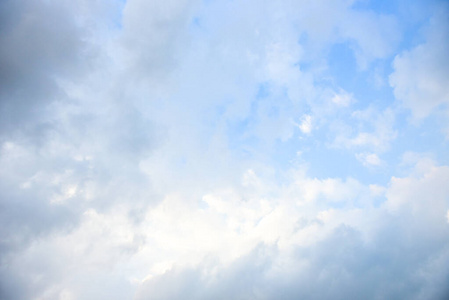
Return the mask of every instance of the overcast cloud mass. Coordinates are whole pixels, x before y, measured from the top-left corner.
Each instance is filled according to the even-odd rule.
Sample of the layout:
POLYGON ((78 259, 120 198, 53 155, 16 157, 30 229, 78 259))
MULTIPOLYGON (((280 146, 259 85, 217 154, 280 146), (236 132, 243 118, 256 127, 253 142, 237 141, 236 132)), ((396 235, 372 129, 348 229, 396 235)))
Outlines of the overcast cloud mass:
POLYGON ((0 300, 197 299, 449 299, 449 2, 432 0, 278 0, 4 0, 0 2, 0 300))

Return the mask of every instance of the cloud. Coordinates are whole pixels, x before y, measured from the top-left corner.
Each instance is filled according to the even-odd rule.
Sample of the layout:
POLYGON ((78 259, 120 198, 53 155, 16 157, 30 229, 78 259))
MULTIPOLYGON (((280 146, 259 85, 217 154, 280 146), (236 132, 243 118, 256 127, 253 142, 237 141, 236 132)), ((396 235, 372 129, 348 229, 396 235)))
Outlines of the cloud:
POLYGON ((111 2, 104 8, 105 3, 63 2, 55 4, 25 1, 17 2, 6 1, 1 4, 10 15, 2 19, 1 50, 2 77, 1 110, 1 153, 0 160, 3 166, 0 176, 1 180, 2 229, 1 250, 3 255, 26 248, 34 241, 55 232, 65 233, 78 225, 83 212, 91 206, 102 210, 125 198, 135 199, 135 203, 143 199, 139 185, 146 181, 135 162, 139 157, 148 153, 155 143, 156 137, 151 123, 132 107, 112 107, 108 97, 109 90, 98 92, 108 86, 98 69, 92 70, 93 66, 98 67, 107 54, 100 52, 98 42, 104 29, 93 21, 92 17, 104 18, 109 20, 119 6, 111 2))
POLYGON ((446 16, 448 9, 446 3, 441 3, 438 10, 429 22, 424 34, 425 36, 425 42, 415 47, 396 56, 393 63, 394 71, 390 76, 389 81, 394 90, 395 97, 400 100, 404 107, 410 109, 414 119, 419 120, 427 117, 436 112, 438 108, 446 109, 449 102, 449 91, 446 82, 448 76, 449 64, 449 59, 447 53, 449 50, 449 45, 447 38, 449 27, 446 16))
POLYGON ((352 126, 349 126, 340 122, 336 122, 334 130, 336 131, 336 136, 333 144, 337 147, 345 147, 351 149, 369 149, 369 150, 377 153, 386 151, 390 146, 391 142, 397 138, 397 132, 394 128, 395 120, 395 114, 390 108, 380 112, 377 109, 370 107, 364 110, 356 110, 351 113, 351 122, 352 126), (353 125, 357 123, 357 127, 353 125))
POLYGON ((339 94, 337 92, 331 100, 333 103, 339 106, 347 106, 353 102, 354 101, 352 95, 349 94, 344 92, 339 94))
MULTIPOLYGON (((178 299, 182 294, 194 299, 226 298, 249 299, 295 299, 303 297, 314 299, 361 297, 372 299, 393 297, 419 299, 433 298, 442 300, 448 291, 440 288, 433 282, 442 282, 449 275, 441 266, 447 264, 449 257, 446 244, 442 238, 449 233, 443 207, 449 205, 445 199, 449 193, 443 186, 447 172, 446 167, 434 167, 421 174, 420 180, 412 177, 393 178, 386 193, 387 199, 382 206, 369 213, 371 220, 368 227, 360 226, 366 212, 360 211, 361 219, 353 219, 355 215, 345 209, 338 209, 327 218, 321 218, 318 227, 318 232, 333 223, 331 229, 305 246, 298 245, 294 236, 316 224, 310 223, 286 235, 287 241, 282 242, 285 231, 278 231, 281 235, 275 244, 270 243, 255 245, 254 250, 226 264, 214 259, 207 259, 194 266, 184 267, 178 266, 144 281, 137 294, 137 299, 146 299, 150 297, 157 299, 178 299), (409 211, 408 206, 421 204, 426 205, 409 211), (390 212, 392 205, 401 211, 390 212), (409 190, 413 197, 403 193, 404 190, 409 190), (394 205, 399 201, 407 201, 400 206, 394 205), (335 223, 329 221, 336 218, 340 220, 335 223), (415 288, 409 289, 411 283, 415 288), (431 205, 426 201, 433 201, 431 205)), ((221 210, 228 217, 238 211, 221 210)), ((276 221, 286 220, 284 216, 276 221)), ((291 208, 283 212, 293 212, 291 208)))
POLYGON ((378 166, 382 165, 382 161, 378 156, 377 154, 373 153, 358 153, 357 155, 356 153, 356 158, 360 161, 366 166, 378 166))
POLYGON ((195 6, 195 1, 191 1, 175 0, 162 3, 155 1, 147 2, 149 1, 132 0, 127 1, 123 10, 122 25, 122 31, 120 35, 118 45, 119 49, 118 53, 120 61, 120 65, 124 68, 128 76, 133 76, 133 80, 143 80, 148 83, 152 83, 159 77, 165 77, 176 65, 177 61, 180 57, 181 47, 187 41, 186 30, 190 21, 192 8, 195 6))
POLYGON ((98 1, 94 3, 88 3, 84 1, 61 1, 57 3, 51 3, 47 1, 8 1, 2 1, 1 7, 0 40, 0 63, 1 67, 0 80, 1 91, 0 96, 0 129, 3 136, 17 134, 23 131, 28 131, 30 135, 36 136, 45 134, 52 125, 49 113, 49 105, 55 102, 62 101, 66 96, 58 81, 66 78, 72 82, 77 82, 85 75, 98 57, 98 44, 101 34, 105 29, 101 27, 100 23, 105 26, 111 23, 115 13, 119 7, 115 1, 98 1), (40 125, 37 129, 36 123, 40 125))
POLYGON ((4 1, 1 5, 2 18, 1 27, 2 33, 0 37, 0 63, 2 67, 0 76, 1 94, 1 104, 0 108, 2 133, 14 131, 40 116, 43 106, 59 96, 60 91, 54 80, 54 76, 74 71, 83 63, 79 59, 79 54, 84 48, 82 40, 84 33, 76 24, 66 5, 62 4, 52 6, 44 4, 40 5, 31 1, 4 1))
POLYGON ((304 115, 300 124, 297 124, 297 125, 301 131, 305 134, 310 134, 312 130, 312 117, 309 115, 304 115))
POLYGON ((365 69, 373 60, 387 57, 393 53, 400 40, 400 35, 398 22, 395 16, 354 8, 358 1, 335 1, 333 2, 321 1, 314 3, 306 1, 297 7, 307 7, 300 12, 300 19, 297 21, 304 26, 309 37, 314 44, 320 44, 332 42, 337 42, 342 40, 350 42, 360 68, 365 69), (320 18, 316 18, 317 15, 326 20, 326 22, 322 22, 320 18))
POLYGON ((444 237, 448 234, 446 215, 448 190, 443 187, 449 173, 446 167, 434 166, 409 177, 393 178, 385 192, 386 198, 381 206, 374 205, 378 192, 361 201, 371 187, 365 187, 353 180, 341 182, 335 179, 319 180, 292 180, 289 186, 273 186, 261 195, 256 183, 266 181, 251 171, 255 180, 239 188, 211 192, 203 197, 205 205, 186 195, 171 195, 154 208, 147 208, 144 219, 138 223, 131 222, 128 214, 131 204, 103 213, 91 210, 85 212, 78 227, 69 233, 57 233, 10 257, 10 265, 16 273, 9 273, 14 282, 27 282, 39 274, 47 274, 29 288, 29 294, 58 295, 70 293, 78 297, 90 299, 112 282, 119 290, 113 294, 101 293, 106 297, 116 297, 137 287, 136 299, 175 299, 187 294, 191 299, 207 299, 218 297, 249 299, 264 299, 309 297, 313 299, 324 299, 330 296, 341 299, 354 295, 376 299, 376 297, 443 298, 447 292, 436 284, 448 276, 446 268, 449 255, 444 237), (86 290, 85 276, 101 285, 86 290), (45 262, 47 272, 43 273, 41 266, 33 263, 38 259, 45 262), (324 203, 341 203, 332 209, 324 203), (313 189, 318 197, 307 197, 313 189), (22 269, 27 269, 26 276, 19 275, 22 269), (70 267, 75 273, 63 273, 70 267), (338 196, 335 192, 347 189, 338 196), (360 193, 351 195, 358 188, 360 193), (137 275, 135 283, 130 279, 137 275), (318 293, 326 287, 326 293, 318 293), (410 195, 401 191, 410 190, 410 195), (415 289, 408 288, 413 283, 415 289))
MULTIPOLYGON (((365 81, 376 68, 388 63, 399 51, 390 80, 397 97, 407 104, 409 94, 395 91, 409 88, 403 65, 418 65, 422 52, 441 55, 438 16, 429 27, 426 42, 406 51, 398 44, 401 34, 416 29, 397 14, 386 15, 377 8, 350 1, 284 1, 261 3, 257 1, 85 1, 2 1, 0 10, 0 299, 8 299, 263 299, 325 299, 372 298, 443 299, 447 294, 448 262, 448 170, 444 160, 436 160, 440 140, 431 135, 430 155, 422 155, 420 134, 407 141, 408 134, 415 131, 404 122, 389 95, 392 89, 374 93, 372 88, 340 86, 339 74, 331 75, 329 64, 334 44, 350 45, 358 64, 353 80, 365 81), (382 171, 373 175, 372 168, 382 166, 382 171)), ((446 105, 438 99, 432 109, 446 105)))

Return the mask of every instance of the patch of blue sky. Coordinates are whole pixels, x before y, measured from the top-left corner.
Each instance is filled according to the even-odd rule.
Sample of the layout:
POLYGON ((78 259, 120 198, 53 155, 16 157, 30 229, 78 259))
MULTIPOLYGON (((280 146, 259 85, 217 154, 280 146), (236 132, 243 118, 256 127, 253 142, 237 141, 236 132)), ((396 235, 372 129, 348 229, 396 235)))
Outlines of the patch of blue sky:
POLYGON ((394 1, 388 0, 359 0, 352 3, 352 8, 357 10, 372 11, 376 13, 392 15, 401 18, 401 22, 414 21, 418 20, 427 19, 431 15, 431 11, 438 5, 442 3, 447 2, 446 0, 398 0, 394 1))
POLYGON ((259 143, 258 138, 255 136, 253 131, 256 120, 255 109, 253 104, 252 106, 250 115, 245 118, 229 118, 225 120, 225 132, 227 139, 229 149, 236 157, 243 158, 249 158, 254 155, 257 150, 259 143))
MULTIPOLYGON (((243 118, 230 118, 226 119, 226 135, 228 139, 229 147, 232 152, 239 157, 243 156, 247 158, 256 157, 265 157, 265 160, 271 156, 273 139, 265 130, 270 130, 275 133, 281 129, 276 127, 276 122, 282 118, 281 115, 288 105, 288 99, 284 94, 282 98, 274 99, 270 90, 271 88, 269 83, 265 82, 260 84, 255 96, 252 100, 248 114, 243 118), (263 128, 267 122, 275 125, 263 128)), ((273 141, 276 142, 276 137, 273 141)))
POLYGON ((189 25, 189 30, 192 35, 193 33, 193 36, 198 36, 204 33, 206 29, 203 23, 203 18, 200 16, 197 15, 192 17, 190 22, 189 25))
POLYGON ((389 14, 397 14, 399 10, 400 3, 399 2, 401 1, 381 0, 358 0, 360 1, 355 1, 353 5, 352 6, 353 9, 360 10, 375 11, 376 13, 389 14))
POLYGON ((388 76, 392 71, 391 60, 376 60, 371 62, 367 70, 362 70, 358 67, 353 47, 351 46, 351 42, 333 44, 329 52, 328 59, 328 65, 330 76, 334 84, 351 94, 357 101, 353 104, 355 109, 361 109, 365 108, 369 105, 377 105, 379 108, 389 106, 394 100, 394 96, 388 82, 388 76))
POLYGON ((111 30, 122 30, 123 28, 123 19, 124 9, 127 3, 127 0, 115 0, 115 7, 114 12, 115 12, 110 19, 111 21, 111 30))
MULTIPOLYGON (((435 13, 441 9, 441 7, 448 4, 448 0, 417 0, 413 1, 405 0, 400 0, 396 1, 384 1, 387 2, 391 2, 392 6, 396 7, 393 14, 398 21, 401 32, 401 39, 399 44, 399 48, 396 54, 398 54, 405 50, 409 49, 425 42, 425 31, 435 13)), ((374 9, 376 9, 376 4, 378 1, 371 0, 374 9)))
POLYGON ((293 166, 296 164, 305 164, 307 167, 307 172, 308 176, 319 179, 334 178, 353 178, 365 184, 386 184, 389 180, 389 165, 374 166, 370 167, 365 166, 357 159, 356 154, 363 151, 360 149, 346 149, 330 145, 328 130, 325 128, 314 131, 312 136, 299 135, 287 143, 280 145, 277 149, 279 156, 288 155, 286 149, 289 149, 289 153, 290 161, 285 163, 289 163, 293 166))

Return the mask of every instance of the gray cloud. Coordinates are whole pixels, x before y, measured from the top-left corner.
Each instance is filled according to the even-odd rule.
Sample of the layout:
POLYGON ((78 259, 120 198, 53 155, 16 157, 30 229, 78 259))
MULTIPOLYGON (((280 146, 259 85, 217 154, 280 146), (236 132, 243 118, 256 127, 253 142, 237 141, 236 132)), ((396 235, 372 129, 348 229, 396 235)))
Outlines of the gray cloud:
MULTIPOLYGON (((144 118, 140 111, 126 104, 116 105, 123 101, 106 85, 96 86, 98 77, 91 67, 100 65, 108 53, 98 51, 98 29, 92 18, 98 16, 98 3, 71 2, 3 1, 0 8, 0 71, 0 140, 2 144, 0 160, 2 165, 0 201, 1 229, 0 249, 2 256, 21 249, 53 232, 68 232, 76 227, 81 214, 90 206, 104 211, 118 201, 134 201, 136 208, 132 214, 137 218, 139 210, 152 200, 145 175, 140 172, 138 164, 141 158, 147 156, 154 147, 156 136, 153 123, 144 118), (77 93, 87 91, 91 95, 86 99, 80 98, 77 93), (103 87, 106 91, 92 92, 103 87)), ((111 75, 106 80, 115 80, 111 75)))
POLYGON ((86 63, 83 51, 87 51, 85 41, 86 33, 77 25, 75 17, 68 6, 63 3, 56 4, 34 1, 2 1, 0 11, 1 15, 0 34, 0 84, 1 88, 0 97, 0 126, 2 135, 14 133, 18 130, 33 130, 34 122, 50 125, 46 117, 48 104, 61 98, 65 95, 58 86, 56 79, 61 76, 70 76, 75 79, 86 63))
MULTIPOLYGON (((435 249, 424 249, 419 241, 404 242, 404 232, 399 229, 392 233, 383 233, 377 241, 365 242, 359 232, 348 226, 341 226, 322 241, 311 247, 297 247, 292 256, 281 252, 272 246, 260 245, 247 255, 228 265, 223 266, 215 262, 207 261, 195 268, 175 268, 162 275, 146 280, 139 289, 136 299, 177 299, 185 297, 192 299, 337 299, 445 299, 449 294, 449 290, 443 287, 449 275, 448 271, 441 268, 449 262, 448 246, 435 249)), ((392 231, 389 225, 387 230, 392 231)))

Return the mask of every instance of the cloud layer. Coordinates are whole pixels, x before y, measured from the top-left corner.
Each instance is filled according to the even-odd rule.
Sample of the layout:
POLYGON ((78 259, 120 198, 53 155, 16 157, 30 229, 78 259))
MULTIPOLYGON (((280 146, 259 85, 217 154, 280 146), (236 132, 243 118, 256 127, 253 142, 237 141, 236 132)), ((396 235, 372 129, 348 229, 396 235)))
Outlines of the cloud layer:
POLYGON ((145 1, 141 0, 115 1, 8 1, 0 2, 0 299, 336 299, 446 299, 449 295, 446 285, 449 278, 449 210, 448 105, 447 4, 443 1, 379 4, 374 1, 145 1))

